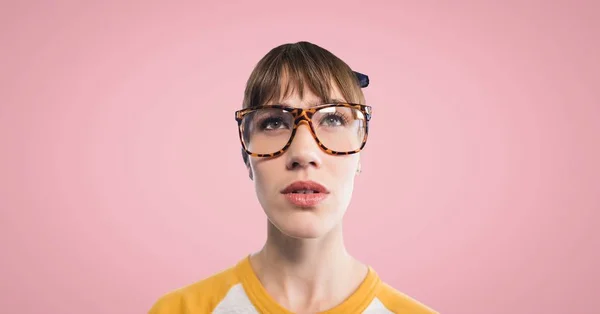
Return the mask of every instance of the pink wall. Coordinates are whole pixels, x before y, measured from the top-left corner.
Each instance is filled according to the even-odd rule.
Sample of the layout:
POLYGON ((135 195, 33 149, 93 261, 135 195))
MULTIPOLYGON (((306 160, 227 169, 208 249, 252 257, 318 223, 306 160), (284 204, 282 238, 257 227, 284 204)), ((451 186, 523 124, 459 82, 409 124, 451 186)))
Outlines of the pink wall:
POLYGON ((93 3, 12 2, 0 4, 0 277, 0 313, 144 313, 161 294, 214 273, 260 247, 265 235, 265 220, 241 160, 233 112, 240 107, 244 83, 255 62, 274 45, 308 39, 331 50, 357 70, 369 74, 372 84, 364 91, 374 110, 372 131, 346 224, 350 251, 373 266, 388 283, 444 313, 598 313, 600 189, 599 6, 591 1, 536 1, 394 2, 345 1, 334 4, 329 1, 257 4, 253 1, 222 4, 125 4, 118 0, 93 3))

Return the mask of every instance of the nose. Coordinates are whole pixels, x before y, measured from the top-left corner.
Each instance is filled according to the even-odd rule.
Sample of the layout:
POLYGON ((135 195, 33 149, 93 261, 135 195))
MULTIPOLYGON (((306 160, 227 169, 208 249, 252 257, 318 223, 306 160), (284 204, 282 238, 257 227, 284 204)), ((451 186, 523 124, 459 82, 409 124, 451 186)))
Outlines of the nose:
POLYGON ((313 137, 309 127, 306 123, 302 123, 297 129, 291 144, 286 153, 287 157, 286 164, 288 170, 303 169, 310 167, 320 168, 322 162, 320 154, 321 154, 321 150, 317 143, 313 137))

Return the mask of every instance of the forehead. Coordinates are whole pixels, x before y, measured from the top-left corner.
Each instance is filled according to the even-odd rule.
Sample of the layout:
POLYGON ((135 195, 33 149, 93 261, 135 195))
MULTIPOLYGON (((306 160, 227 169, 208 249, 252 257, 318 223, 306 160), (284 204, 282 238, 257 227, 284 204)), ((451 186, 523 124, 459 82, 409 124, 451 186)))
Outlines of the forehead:
POLYGON ((346 102, 342 94, 336 85, 332 81, 330 84, 329 95, 325 95, 319 96, 312 90, 308 86, 304 85, 302 92, 300 92, 298 86, 288 85, 287 82, 281 82, 281 93, 280 97, 276 97, 267 104, 280 104, 295 107, 309 107, 334 102, 346 102))

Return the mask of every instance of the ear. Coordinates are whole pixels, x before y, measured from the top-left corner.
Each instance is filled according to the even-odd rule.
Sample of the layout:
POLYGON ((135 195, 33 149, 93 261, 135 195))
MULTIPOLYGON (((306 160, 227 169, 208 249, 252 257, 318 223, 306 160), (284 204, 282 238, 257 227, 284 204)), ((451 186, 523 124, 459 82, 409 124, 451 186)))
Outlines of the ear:
POLYGON ((250 180, 253 180, 253 174, 251 166, 249 162, 246 162, 246 166, 248 171, 248 173, 250 180))
POLYGON ((253 180, 253 176, 251 167, 250 162, 250 158, 243 148, 241 148, 241 152, 244 164, 246 165, 249 176, 250 179, 253 180))

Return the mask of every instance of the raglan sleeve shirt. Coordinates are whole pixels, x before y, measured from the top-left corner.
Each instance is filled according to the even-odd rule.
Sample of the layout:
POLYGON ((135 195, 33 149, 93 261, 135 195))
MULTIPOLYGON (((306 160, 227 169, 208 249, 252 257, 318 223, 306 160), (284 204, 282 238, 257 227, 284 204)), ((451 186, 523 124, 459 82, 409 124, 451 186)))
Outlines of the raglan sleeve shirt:
MULTIPOLYGON (((248 256, 234 266, 212 276, 168 293, 159 298, 150 309, 148 314, 250 314, 256 313, 271 314, 294 314, 288 310, 282 307, 273 299, 269 296, 251 267, 248 256)), ((368 274, 357 290, 341 304, 320 314, 386 314, 390 313, 399 314, 439 314, 437 312, 414 299, 398 291, 382 281, 373 269, 369 268, 368 274)))

